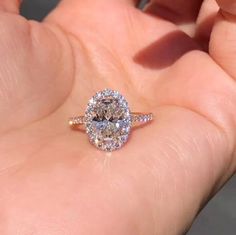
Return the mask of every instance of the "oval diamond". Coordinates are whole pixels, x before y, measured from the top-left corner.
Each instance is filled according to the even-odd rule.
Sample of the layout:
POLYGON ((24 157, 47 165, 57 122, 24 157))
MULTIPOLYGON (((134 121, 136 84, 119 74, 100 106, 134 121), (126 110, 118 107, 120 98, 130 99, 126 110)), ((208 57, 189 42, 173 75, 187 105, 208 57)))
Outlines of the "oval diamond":
POLYGON ((86 130, 89 137, 91 143, 95 145, 96 147, 105 151, 113 151, 118 149, 122 147, 127 141, 130 133, 131 127, 131 113, 127 102, 123 96, 118 92, 107 89, 97 93, 89 102, 86 112, 85 116, 86 126, 86 130))

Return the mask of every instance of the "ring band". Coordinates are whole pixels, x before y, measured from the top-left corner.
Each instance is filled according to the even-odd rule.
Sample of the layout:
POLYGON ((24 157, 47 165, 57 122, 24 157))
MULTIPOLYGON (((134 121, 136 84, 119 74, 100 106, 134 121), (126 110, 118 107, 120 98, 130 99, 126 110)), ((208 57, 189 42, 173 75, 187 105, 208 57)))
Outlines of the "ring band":
MULTIPOLYGON (((152 121, 153 119, 153 114, 151 113, 146 114, 144 113, 131 113, 132 126, 142 124, 140 125, 145 124, 152 121)), ((78 117, 73 117, 69 118, 69 125, 72 127, 80 126, 86 124, 86 117, 84 116, 76 116, 78 117)))
POLYGON ((84 125, 90 141, 94 146, 101 150, 110 152, 121 148, 128 140, 132 127, 139 125, 147 124, 153 120, 153 113, 132 113, 129 108, 128 102, 126 100, 119 92, 107 89, 97 93, 90 99, 84 116, 76 116, 69 119, 69 126, 73 128, 78 127, 84 125))

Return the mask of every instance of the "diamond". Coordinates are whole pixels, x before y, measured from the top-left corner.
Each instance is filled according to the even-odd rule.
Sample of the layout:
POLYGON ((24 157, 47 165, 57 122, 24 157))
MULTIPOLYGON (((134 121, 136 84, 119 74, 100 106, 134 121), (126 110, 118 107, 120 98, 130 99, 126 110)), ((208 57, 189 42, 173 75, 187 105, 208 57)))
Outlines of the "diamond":
POLYGON ((99 92, 90 100, 86 110, 85 119, 86 130, 89 137, 90 142, 100 149, 107 151, 112 151, 116 150, 120 148, 127 142, 130 132, 132 123, 131 118, 131 113, 127 102, 123 96, 119 92, 107 89, 106 90, 99 92))

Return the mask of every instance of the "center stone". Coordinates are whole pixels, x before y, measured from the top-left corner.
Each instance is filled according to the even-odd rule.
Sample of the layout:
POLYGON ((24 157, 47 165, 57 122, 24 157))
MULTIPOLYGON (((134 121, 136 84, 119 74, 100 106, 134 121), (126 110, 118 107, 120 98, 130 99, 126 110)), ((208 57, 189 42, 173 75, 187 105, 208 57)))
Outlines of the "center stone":
POLYGON ((90 140, 96 147, 105 151, 112 151, 120 148, 127 142, 129 135, 131 127, 131 116, 127 101, 125 99, 122 95, 115 91, 109 90, 108 89, 103 91, 96 94, 90 101, 87 107, 85 118, 86 120, 86 129, 90 140))

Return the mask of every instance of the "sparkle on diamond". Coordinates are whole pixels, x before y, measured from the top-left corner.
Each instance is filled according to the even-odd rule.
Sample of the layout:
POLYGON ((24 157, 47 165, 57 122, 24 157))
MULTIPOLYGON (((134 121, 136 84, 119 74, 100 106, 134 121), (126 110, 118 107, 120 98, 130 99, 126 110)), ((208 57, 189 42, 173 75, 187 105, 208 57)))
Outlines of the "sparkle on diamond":
POLYGON ((97 93, 90 101, 87 108, 86 115, 86 129, 90 140, 94 145, 100 149, 107 151, 112 151, 120 148, 127 142, 131 127, 131 116, 127 101, 124 98, 124 97, 117 92, 110 90, 104 90, 104 91, 97 93))

